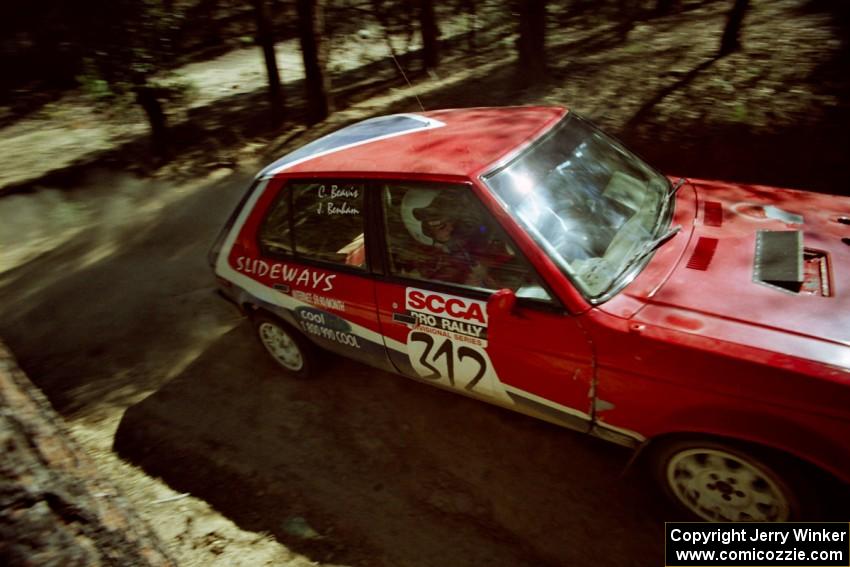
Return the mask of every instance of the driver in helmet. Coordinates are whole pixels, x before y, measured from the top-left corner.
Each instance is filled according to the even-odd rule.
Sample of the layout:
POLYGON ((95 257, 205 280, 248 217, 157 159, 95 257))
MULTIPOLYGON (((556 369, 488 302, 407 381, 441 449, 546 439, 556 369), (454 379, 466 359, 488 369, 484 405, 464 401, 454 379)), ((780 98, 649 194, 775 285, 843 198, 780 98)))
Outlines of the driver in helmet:
POLYGON ((482 237, 475 229, 475 219, 469 218, 470 208, 452 200, 458 198, 455 192, 430 189, 413 189, 408 191, 402 202, 402 217, 407 229, 417 242, 423 245, 416 252, 417 259, 415 269, 423 278, 488 288, 486 268, 476 260, 477 253, 484 245, 482 237))

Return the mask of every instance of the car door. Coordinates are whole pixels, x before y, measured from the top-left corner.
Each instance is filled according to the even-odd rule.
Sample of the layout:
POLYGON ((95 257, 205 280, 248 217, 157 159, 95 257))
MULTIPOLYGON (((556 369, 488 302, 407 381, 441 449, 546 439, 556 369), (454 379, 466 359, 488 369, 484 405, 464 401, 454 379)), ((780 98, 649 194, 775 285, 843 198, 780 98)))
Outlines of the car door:
POLYGON ((399 373, 578 429, 587 430, 591 419, 592 351, 586 335, 573 317, 569 316, 473 192, 471 185, 399 182, 389 182, 380 187, 383 234, 385 276, 376 282, 378 314, 389 358, 399 373), (486 303, 497 289, 512 289, 518 298, 515 309, 493 319, 486 303))
POLYGON ((370 273, 368 249, 371 245, 366 217, 367 185, 359 180, 332 179, 290 179, 274 178, 246 208, 251 214, 240 215, 233 233, 238 235, 231 245, 226 264, 220 274, 241 288, 243 296, 239 303, 249 303, 273 313, 302 331, 305 336, 325 349, 383 368, 391 369, 380 334, 375 303, 374 279, 370 273))

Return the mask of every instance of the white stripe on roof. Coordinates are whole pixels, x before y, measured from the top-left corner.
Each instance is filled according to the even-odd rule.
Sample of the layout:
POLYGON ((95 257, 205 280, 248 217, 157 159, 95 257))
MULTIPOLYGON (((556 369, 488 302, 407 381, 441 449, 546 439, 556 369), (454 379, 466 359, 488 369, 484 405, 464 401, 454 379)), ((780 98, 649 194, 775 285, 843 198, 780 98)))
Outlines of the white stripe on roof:
POLYGON ((271 177, 287 169, 307 161, 313 159, 366 144, 407 134, 443 127, 445 123, 437 120, 413 114, 397 114, 377 117, 358 122, 319 138, 283 156, 265 168, 258 174, 258 178, 266 178, 271 177), (359 127, 400 117, 408 118, 417 121, 420 125, 367 138, 350 143, 337 146, 332 146, 333 138, 343 138, 359 127), (318 151, 299 157, 294 157, 311 146, 319 146, 331 143, 331 147, 325 150, 318 151))

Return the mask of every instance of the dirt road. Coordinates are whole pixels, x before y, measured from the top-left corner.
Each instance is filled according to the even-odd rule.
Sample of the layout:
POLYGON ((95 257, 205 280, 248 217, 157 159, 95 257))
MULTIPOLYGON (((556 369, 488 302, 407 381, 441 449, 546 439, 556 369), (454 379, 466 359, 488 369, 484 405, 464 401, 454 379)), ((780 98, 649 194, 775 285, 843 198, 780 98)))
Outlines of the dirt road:
POLYGON ((309 561, 348 565, 411 566, 480 565, 639 565, 660 563, 662 517, 655 492, 636 476, 618 477, 629 453, 608 444, 347 361, 332 359, 321 378, 295 382, 278 373, 233 307, 216 296, 205 258, 208 245, 248 182, 248 174, 222 170, 195 185, 180 188, 110 176, 92 179, 93 186, 60 196, 18 195, 0 202, 1 226, 10 227, 23 209, 44 220, 66 218, 53 229, 46 222, 33 242, 26 264, 0 274, 0 329, 26 369, 100 464, 112 473, 142 513, 186 564, 305 564, 309 561), (117 454, 190 497, 181 500, 111 454, 113 439, 117 454), (48 250, 38 256, 38 242, 48 250))

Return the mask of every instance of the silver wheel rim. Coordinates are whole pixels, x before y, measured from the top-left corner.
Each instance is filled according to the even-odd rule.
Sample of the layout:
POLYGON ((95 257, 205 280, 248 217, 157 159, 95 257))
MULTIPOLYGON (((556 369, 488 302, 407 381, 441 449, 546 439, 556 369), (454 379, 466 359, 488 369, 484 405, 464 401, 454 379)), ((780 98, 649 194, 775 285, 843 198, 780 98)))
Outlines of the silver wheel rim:
POLYGON ((711 521, 753 521, 776 522, 788 521, 790 514, 790 505, 787 492, 780 487, 780 482, 759 466, 736 455, 718 449, 692 449, 679 452, 669 460, 666 471, 667 482, 679 501, 698 516, 711 521))
POLYGON ((289 370, 297 372, 303 368, 304 362, 300 349, 290 335, 279 326, 268 322, 262 322, 258 328, 258 333, 261 341, 265 348, 280 365, 289 370))

